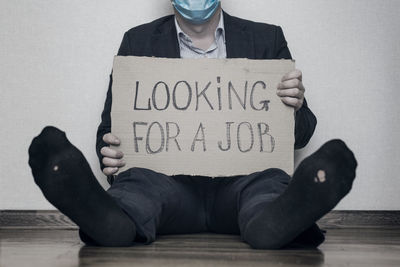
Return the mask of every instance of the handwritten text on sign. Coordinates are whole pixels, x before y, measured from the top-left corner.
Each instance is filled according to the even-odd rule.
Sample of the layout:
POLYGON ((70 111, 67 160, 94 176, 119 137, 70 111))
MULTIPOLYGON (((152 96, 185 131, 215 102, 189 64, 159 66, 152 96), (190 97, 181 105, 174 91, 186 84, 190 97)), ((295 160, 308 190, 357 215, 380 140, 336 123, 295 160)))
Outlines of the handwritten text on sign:
POLYGON ((280 168, 291 174, 293 170, 294 123, 293 109, 284 105, 276 94, 276 87, 283 75, 294 68, 294 62, 287 60, 258 60, 236 59, 223 60, 213 59, 169 59, 138 57, 124 57, 116 56, 114 62, 112 96, 112 132, 122 140, 119 149, 123 151, 127 164, 121 171, 134 167, 148 168, 168 175, 181 174, 212 176, 224 176, 241 175, 272 168, 280 168))

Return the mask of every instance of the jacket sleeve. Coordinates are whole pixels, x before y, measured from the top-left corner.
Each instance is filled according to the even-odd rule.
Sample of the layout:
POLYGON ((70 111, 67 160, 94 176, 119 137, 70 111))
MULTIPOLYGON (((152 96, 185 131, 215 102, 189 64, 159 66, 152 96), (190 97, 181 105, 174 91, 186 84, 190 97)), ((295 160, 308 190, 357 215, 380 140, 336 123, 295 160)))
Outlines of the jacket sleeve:
MULTIPOLYGON (((109 84, 103 111, 101 115, 101 122, 97 129, 96 148, 96 152, 100 162, 101 171, 105 167, 102 161, 103 157, 100 152, 101 148, 108 145, 103 141, 103 136, 107 133, 111 133, 111 118, 112 94, 112 72, 110 75, 109 84)), ((125 33, 117 55, 125 56, 129 55, 131 50, 130 48, 129 37, 127 33, 125 33)))
MULTIPOLYGON (((315 116, 308 106, 306 99, 304 99, 303 106, 296 112, 295 117, 295 149, 299 149, 305 147, 311 138, 315 130, 317 124, 317 120, 315 116)), ((276 59, 293 59, 289 50, 281 27, 277 27, 275 48, 276 50, 276 59)))

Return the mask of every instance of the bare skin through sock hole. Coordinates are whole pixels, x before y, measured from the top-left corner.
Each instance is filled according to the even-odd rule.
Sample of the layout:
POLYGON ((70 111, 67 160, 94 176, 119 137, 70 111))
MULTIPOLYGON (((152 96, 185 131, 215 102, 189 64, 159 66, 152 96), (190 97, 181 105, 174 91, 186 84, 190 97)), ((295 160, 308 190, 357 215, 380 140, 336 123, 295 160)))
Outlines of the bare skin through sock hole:
POLYGON ((55 172, 59 170, 58 164, 57 166, 56 164, 53 168, 53 172, 54 170, 55 172))
POLYGON ((324 170, 320 170, 317 172, 317 176, 315 177, 314 178, 314 182, 317 183, 322 183, 326 181, 326 174, 324 170))

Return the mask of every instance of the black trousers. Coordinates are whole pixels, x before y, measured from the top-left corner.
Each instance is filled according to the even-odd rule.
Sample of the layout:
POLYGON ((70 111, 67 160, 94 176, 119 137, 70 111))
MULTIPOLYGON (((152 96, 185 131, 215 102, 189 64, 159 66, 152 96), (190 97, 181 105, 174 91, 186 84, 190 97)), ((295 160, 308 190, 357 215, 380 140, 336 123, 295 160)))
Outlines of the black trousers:
MULTIPOLYGON (((244 176, 215 178, 183 175, 169 176, 146 169, 140 168, 132 168, 118 175, 112 185, 107 191, 135 223, 137 230, 137 238, 132 244, 141 243, 148 244, 156 240, 156 235, 171 234, 184 234, 204 232, 211 232, 225 234, 237 234, 244 233, 250 219, 262 208, 265 203, 272 201, 284 192, 291 179, 285 172, 279 169, 270 169, 244 176)), ((321 230, 315 224, 306 231, 307 235, 301 235, 301 239, 294 237, 293 242, 300 243, 304 240, 309 243, 315 234, 321 236, 321 230)), ((87 235, 80 230, 80 235, 83 241, 88 244, 93 243, 87 235)))

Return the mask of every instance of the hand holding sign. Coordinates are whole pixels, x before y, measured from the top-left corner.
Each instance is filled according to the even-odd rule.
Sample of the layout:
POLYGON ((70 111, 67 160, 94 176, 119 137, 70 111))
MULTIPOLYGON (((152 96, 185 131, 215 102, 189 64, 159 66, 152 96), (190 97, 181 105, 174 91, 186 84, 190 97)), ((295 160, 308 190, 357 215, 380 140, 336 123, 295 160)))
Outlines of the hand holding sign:
MULTIPOLYGON (((125 162, 122 158, 123 158, 123 153, 115 148, 111 148, 107 146, 104 146, 100 151, 103 157, 102 162, 105 166, 104 170, 103 168, 103 173, 108 176, 108 175, 112 175, 118 172, 119 168, 120 167, 124 167, 126 163, 125 162)), ((118 146, 120 145, 120 141, 119 138, 114 135, 110 134, 112 133, 108 133, 103 136, 103 141, 109 145, 118 146)))
POLYGON ((281 81, 278 85, 277 95, 281 97, 282 102, 290 106, 294 107, 296 111, 302 107, 304 100, 304 95, 305 89, 302 82, 302 72, 299 70, 294 70, 284 75, 281 81))

